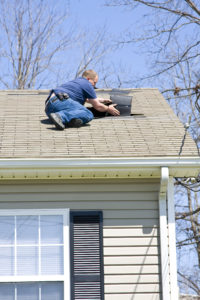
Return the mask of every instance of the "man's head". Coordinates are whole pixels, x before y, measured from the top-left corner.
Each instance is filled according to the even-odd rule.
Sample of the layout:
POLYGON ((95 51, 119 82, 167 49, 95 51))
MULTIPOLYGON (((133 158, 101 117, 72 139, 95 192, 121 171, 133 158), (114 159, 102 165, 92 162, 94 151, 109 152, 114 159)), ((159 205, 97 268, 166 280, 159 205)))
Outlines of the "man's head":
POLYGON ((82 75, 82 77, 86 78, 94 87, 98 81, 98 74, 93 70, 85 70, 82 75))

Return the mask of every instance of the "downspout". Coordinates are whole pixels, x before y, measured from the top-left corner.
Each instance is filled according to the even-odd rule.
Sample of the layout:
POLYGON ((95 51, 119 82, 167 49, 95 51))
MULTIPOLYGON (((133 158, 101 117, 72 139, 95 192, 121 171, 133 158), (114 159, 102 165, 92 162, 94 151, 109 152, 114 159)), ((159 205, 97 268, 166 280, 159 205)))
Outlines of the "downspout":
POLYGON ((168 244, 168 240, 167 219, 167 193, 169 178, 169 172, 168 167, 161 167, 161 178, 160 182, 159 201, 159 212, 160 234, 160 246, 161 252, 160 250, 161 256, 161 267, 162 289, 162 300, 170 300, 170 296, 169 277, 169 261, 168 244))
POLYGON ((174 198, 174 181, 173 177, 170 176, 168 186, 168 191, 167 195, 168 201, 168 223, 169 243, 169 250, 170 270, 170 281, 171 295, 171 299, 176 300, 180 299, 179 298, 179 292, 177 280, 177 271, 176 250, 176 240, 175 219, 174 198))

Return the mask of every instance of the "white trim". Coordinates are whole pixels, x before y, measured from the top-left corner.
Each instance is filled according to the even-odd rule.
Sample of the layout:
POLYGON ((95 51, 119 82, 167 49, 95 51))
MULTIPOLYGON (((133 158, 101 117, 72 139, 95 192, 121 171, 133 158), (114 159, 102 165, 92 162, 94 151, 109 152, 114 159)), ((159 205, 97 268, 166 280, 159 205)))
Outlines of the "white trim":
POLYGON ((16 215, 14 215, 14 224, 15 222, 14 227, 14 257, 16 258, 14 262, 14 275, 16 275, 17 269, 17 245, 16 247, 17 243, 17 230, 16 219, 16 215))
MULTIPOLYGON (((49 246, 54 247, 61 246, 64 244, 53 244, 43 243, 42 246, 49 246)), ((19 244, 16 246, 25 247, 33 247, 37 245, 34 244, 27 244, 25 245, 19 244)), ((14 249, 15 245, 5 244, 0 246, 3 248, 4 247, 11 247, 12 248, 13 247, 14 249)), ((40 244, 41 243, 37 244, 40 245, 40 244)))
POLYGON ((167 198, 166 196, 168 183, 169 175, 169 171, 167 167, 162 167, 161 170, 161 179, 160 183, 159 200, 159 207, 160 229, 160 237, 161 259, 161 270, 162 280, 161 278, 162 284, 162 300, 170 300, 169 278, 169 261, 168 248, 167 227, 167 211, 166 202, 167 198))
POLYGON ((53 282, 62 281, 64 282, 65 278, 65 275, 53 275, 35 276, 29 276, 25 275, 27 276, 6 276, 0 277, 0 283, 4 283, 5 282, 9 283, 16 282, 42 282, 49 281, 53 282))
POLYGON ((173 178, 171 177, 169 178, 168 189, 168 223, 169 243, 169 250, 170 270, 170 278, 171 296, 171 300, 178 300, 179 298, 179 292, 177 280, 177 272, 176 251, 176 241, 175 224, 175 220, 174 199, 174 185, 173 178))
POLYGON ((72 159, 74 158, 68 159, 59 159, 54 158, 50 159, 45 158, 19 159, 0 159, 0 168, 9 167, 42 167, 52 168, 55 167, 95 167, 99 166, 100 167, 123 166, 155 166, 162 166, 164 165, 168 167, 176 166, 181 167, 196 167, 194 166, 200 167, 200 157, 166 157, 165 158, 161 157, 135 158, 136 157, 128 158, 119 157, 117 158, 82 158, 72 159))
POLYGON ((38 230, 39 228, 38 232, 39 230, 38 235, 39 242, 38 246, 39 250, 38 248, 39 252, 38 253, 39 259, 38 264, 39 266, 38 271, 40 276, 41 272, 41 227, 40 229, 41 225, 40 214, 39 216, 39 226, 38 230))
POLYGON ((65 276, 64 293, 64 299, 71 299, 71 295, 70 278, 70 233, 69 226, 70 228, 69 213, 69 208, 68 210, 68 214, 65 214, 63 219, 64 223, 63 232, 64 252, 64 272, 65 276))
POLYGON ((26 216, 31 215, 61 215, 65 216, 67 213, 68 217, 68 225, 69 223, 69 209, 21 209, 17 210, 7 209, 1 209, 0 212, 0 216, 15 216, 22 215, 26 216))

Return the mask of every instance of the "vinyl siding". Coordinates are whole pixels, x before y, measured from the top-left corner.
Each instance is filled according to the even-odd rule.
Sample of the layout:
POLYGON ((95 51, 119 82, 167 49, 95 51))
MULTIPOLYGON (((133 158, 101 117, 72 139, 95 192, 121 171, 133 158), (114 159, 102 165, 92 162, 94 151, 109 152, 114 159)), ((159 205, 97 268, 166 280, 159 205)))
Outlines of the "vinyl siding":
POLYGON ((105 277, 105 300, 143 300, 150 299, 161 300, 160 279, 159 223, 158 206, 158 197, 159 183, 154 180, 150 181, 141 181, 135 180, 128 183, 119 180, 117 183, 110 181, 94 183, 86 182, 77 184, 69 182, 61 184, 19 184, 13 185, 5 184, 0 186, 0 209, 43 208, 69 208, 73 210, 103 210, 104 273, 105 277))

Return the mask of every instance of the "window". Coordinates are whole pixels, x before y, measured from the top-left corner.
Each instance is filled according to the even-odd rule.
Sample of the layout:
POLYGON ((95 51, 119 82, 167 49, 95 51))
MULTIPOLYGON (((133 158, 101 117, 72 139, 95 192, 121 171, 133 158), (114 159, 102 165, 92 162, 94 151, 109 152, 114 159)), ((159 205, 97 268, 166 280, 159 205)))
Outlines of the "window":
POLYGON ((30 210, 0 211, 0 300, 70 300, 69 277, 70 273, 69 260, 69 209, 63 209, 61 210, 30 210))

